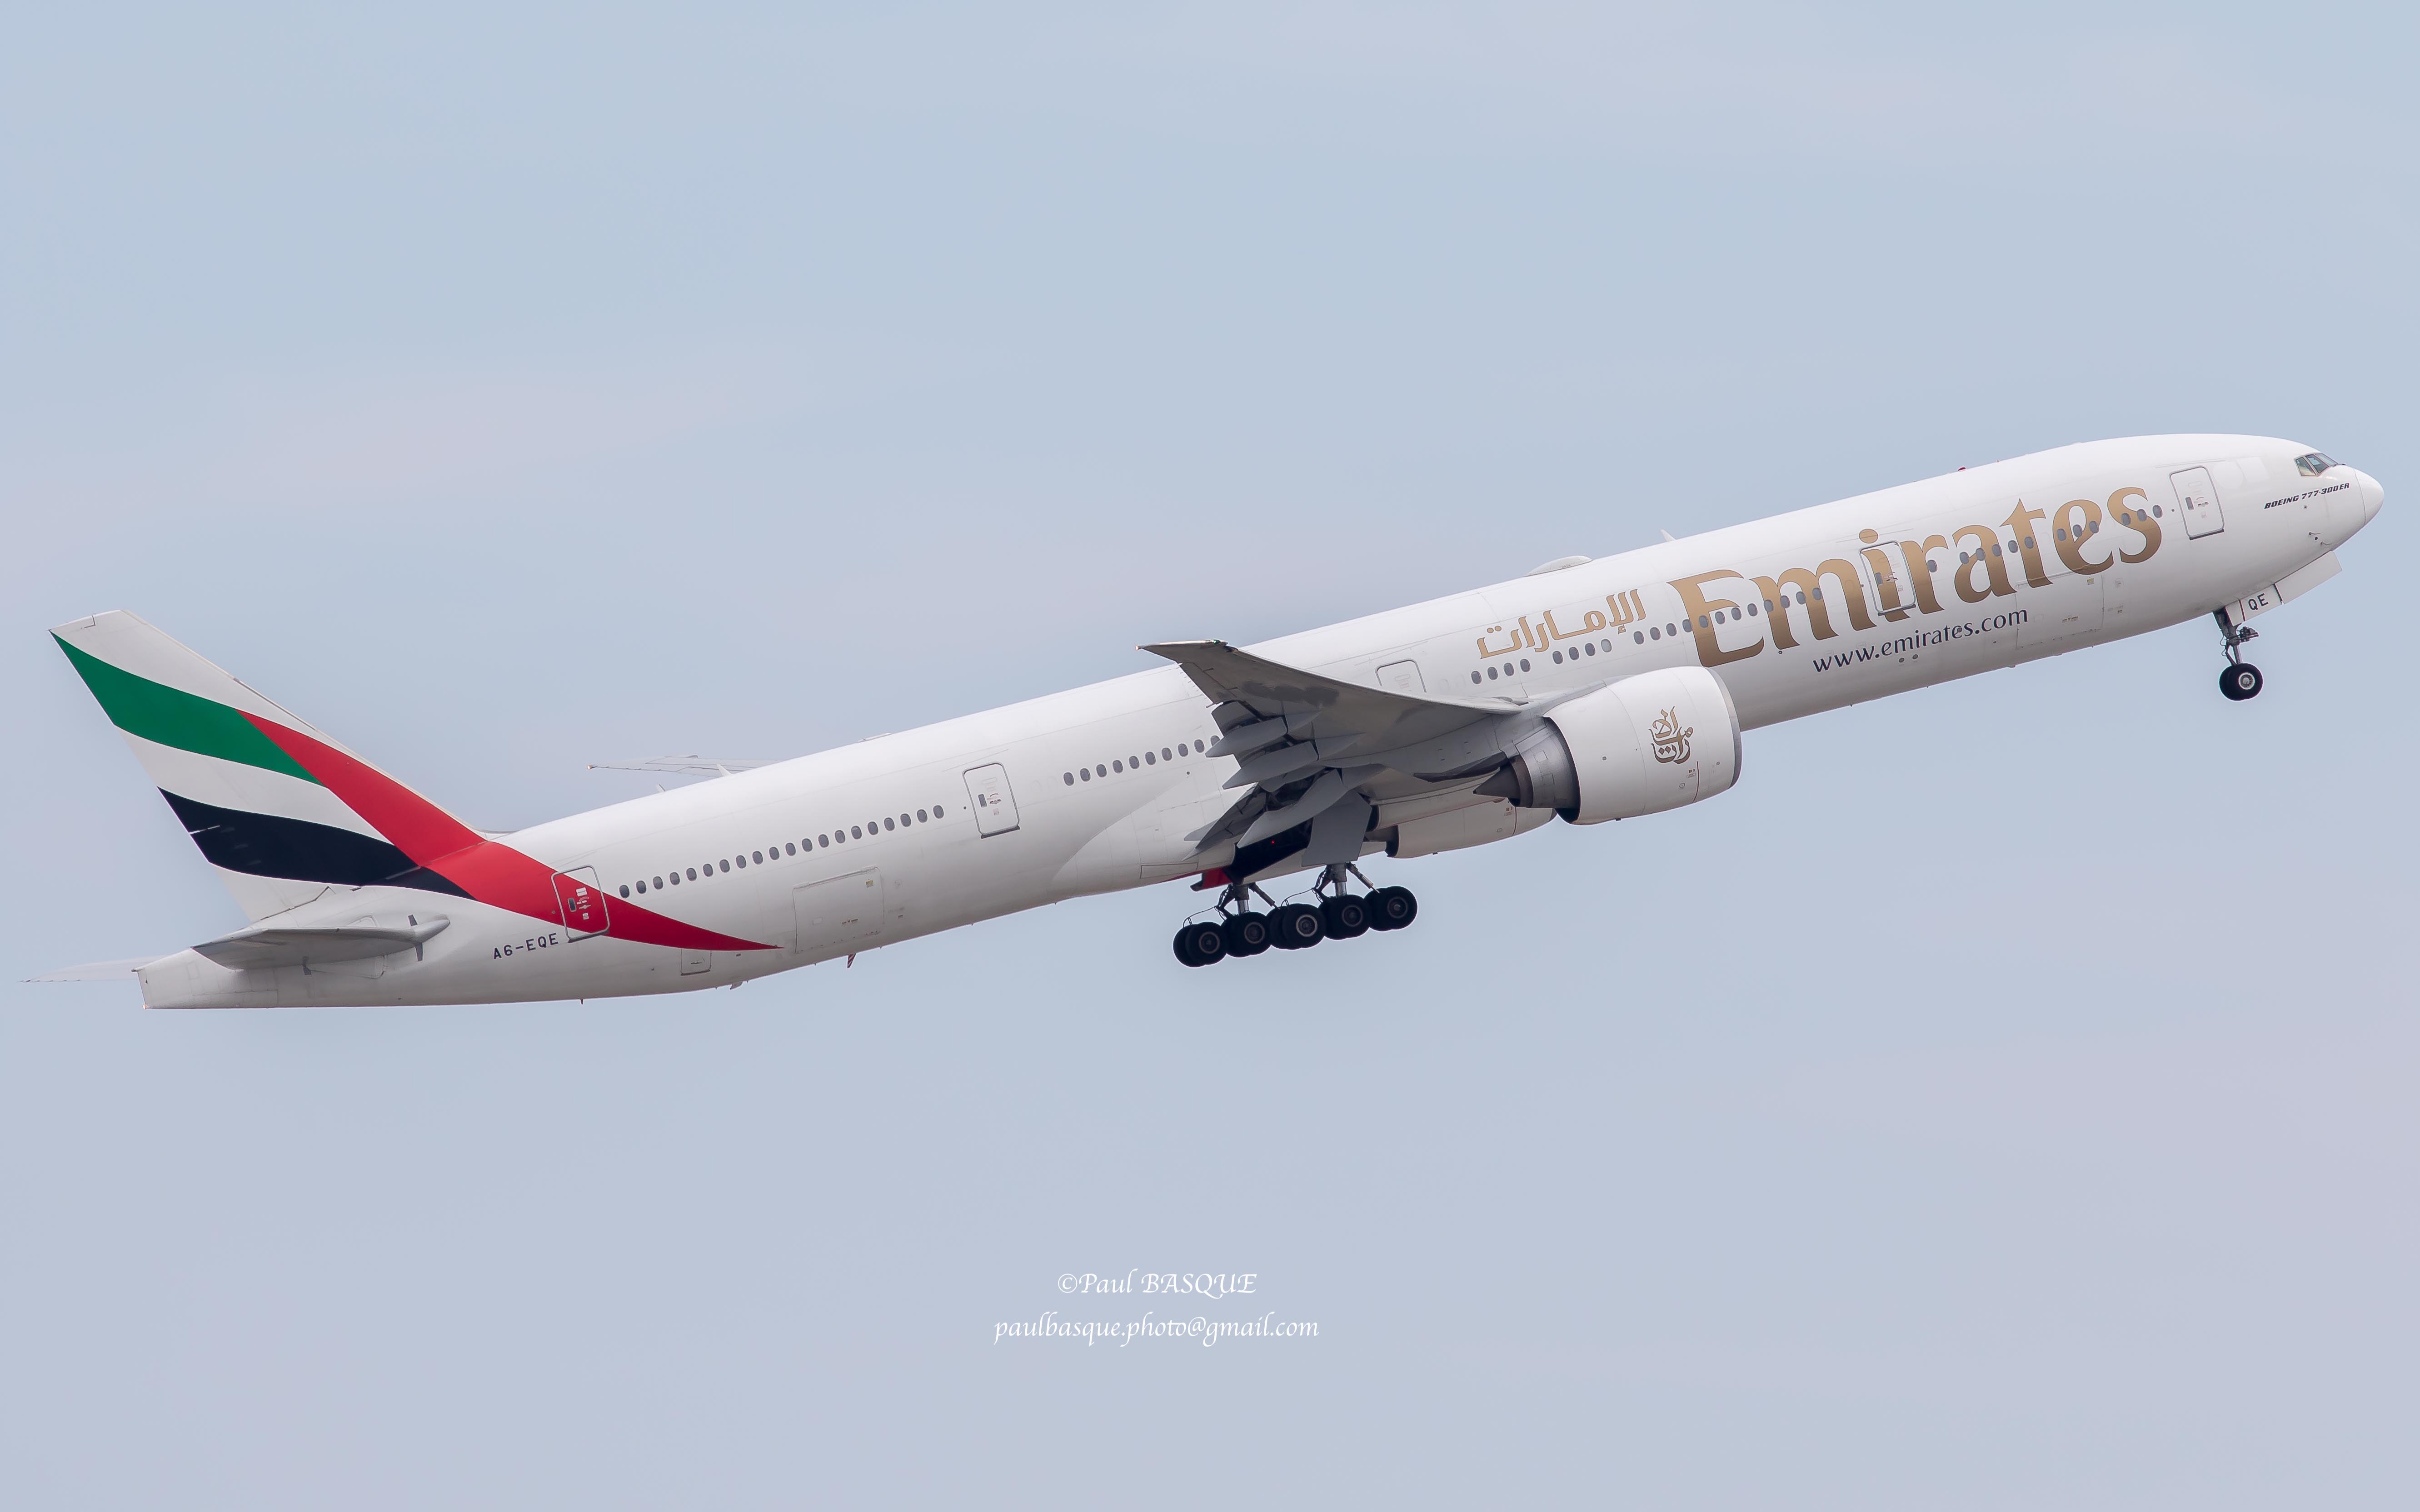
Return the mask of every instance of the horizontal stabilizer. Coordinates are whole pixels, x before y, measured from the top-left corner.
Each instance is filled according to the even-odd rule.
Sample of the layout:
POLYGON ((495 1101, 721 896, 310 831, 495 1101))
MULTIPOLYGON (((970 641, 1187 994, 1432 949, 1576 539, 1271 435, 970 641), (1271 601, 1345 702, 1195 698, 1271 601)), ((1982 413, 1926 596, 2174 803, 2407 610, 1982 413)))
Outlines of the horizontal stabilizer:
POLYGON ((58 982, 109 980, 123 980, 163 957, 154 955, 129 959, 91 963, 65 967, 28 979, 29 982, 58 982))
POLYGON ((386 955, 421 945, 447 928, 449 919, 435 917, 427 921, 401 925, 361 924, 340 927, 310 928, 253 927, 192 948, 217 964, 235 970, 350 961, 386 955))

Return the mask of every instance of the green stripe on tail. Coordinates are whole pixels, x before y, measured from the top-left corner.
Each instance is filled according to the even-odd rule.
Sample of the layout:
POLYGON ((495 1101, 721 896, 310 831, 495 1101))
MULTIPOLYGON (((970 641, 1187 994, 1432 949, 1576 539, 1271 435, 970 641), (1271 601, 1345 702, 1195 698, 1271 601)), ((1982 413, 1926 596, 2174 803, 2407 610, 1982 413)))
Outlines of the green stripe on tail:
POLYGON ((157 743, 206 756, 235 762, 317 782, 316 779, 234 708, 132 674, 92 656, 54 634, 54 639, 115 725, 122 731, 157 743))

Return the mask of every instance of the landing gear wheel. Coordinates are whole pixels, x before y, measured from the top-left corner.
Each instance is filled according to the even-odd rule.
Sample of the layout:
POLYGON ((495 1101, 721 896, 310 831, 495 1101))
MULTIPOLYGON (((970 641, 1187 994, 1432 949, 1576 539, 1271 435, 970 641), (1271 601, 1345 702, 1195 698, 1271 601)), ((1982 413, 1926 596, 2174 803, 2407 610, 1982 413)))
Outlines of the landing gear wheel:
POLYGON ((1216 919, 1188 923, 1177 933, 1173 944, 1176 958, 1188 967, 1209 965, 1223 958, 1227 952, 1226 939, 1220 922, 1216 919))
POLYGON ((1221 927, 1228 955, 1240 958, 1256 955, 1268 949, 1274 942, 1270 920, 1267 916, 1253 912, 1244 912, 1228 917, 1221 927))
POLYGON ((1319 906, 1325 935, 1329 938, 1347 939, 1358 936, 1372 926, 1371 911, 1363 898, 1340 892, 1326 898, 1319 906))
POLYGON ((2230 701, 2239 702, 2249 700, 2260 692, 2264 684, 2262 675, 2258 669, 2247 663, 2232 663, 2222 671, 2219 686, 2224 696, 2230 701))
POLYGON ((1277 949, 1296 949, 1316 946, 1325 936, 1324 921, 1318 909, 1303 904, 1288 904, 1280 907, 1268 916, 1273 936, 1272 943, 1277 949))
POLYGON ((1373 890, 1364 901, 1370 916, 1369 928, 1380 931, 1392 931, 1407 926, 1417 916, 1417 901, 1409 889, 1396 885, 1373 890))

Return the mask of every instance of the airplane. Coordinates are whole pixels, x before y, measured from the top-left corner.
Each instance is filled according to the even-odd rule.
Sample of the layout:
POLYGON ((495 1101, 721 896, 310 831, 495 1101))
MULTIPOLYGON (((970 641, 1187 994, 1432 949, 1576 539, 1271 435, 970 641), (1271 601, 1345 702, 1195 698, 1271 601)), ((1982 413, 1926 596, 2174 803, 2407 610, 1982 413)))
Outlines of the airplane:
POLYGON ((1561 557, 1511 580, 1242 648, 1210 639, 1145 645, 1159 666, 1088 687, 780 763, 647 763, 715 777, 506 834, 478 831, 132 614, 116 610, 54 627, 52 634, 251 924, 161 959, 101 964, 135 975, 148 1008, 474 1004, 666 993, 728 986, 1055 902, 1182 880, 1208 897, 1173 937, 1175 959, 1190 967, 1403 929, 1418 917, 1412 891, 1368 881, 1363 859, 1404 860, 1511 839, 1557 819, 1581 826, 1666 811, 1717 796, 1738 782, 1746 731, 2209 617, 2220 631, 2224 697, 2256 697, 2263 675, 2242 656, 2257 616, 2301 597, 2340 570, 2335 550, 2379 513, 2384 490, 2372 477, 2299 443, 2254 436, 2175 434, 2070 445, 1604 558, 1561 557), (1282 903, 1266 886, 1309 879, 1282 903))

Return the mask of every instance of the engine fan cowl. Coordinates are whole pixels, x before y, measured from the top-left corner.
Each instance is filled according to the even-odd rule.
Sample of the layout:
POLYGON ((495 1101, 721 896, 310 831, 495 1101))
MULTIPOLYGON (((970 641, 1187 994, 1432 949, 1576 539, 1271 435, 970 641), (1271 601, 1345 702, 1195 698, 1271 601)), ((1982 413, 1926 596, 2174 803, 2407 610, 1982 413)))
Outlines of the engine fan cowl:
POLYGON ((1742 740, 1736 708, 1721 680, 1703 668, 1684 667, 1639 674, 1557 706, 1545 715, 1550 727, 1526 743, 1505 768, 1477 791, 1508 798, 1518 807, 1553 809, 1573 824, 1590 824, 1658 812, 1718 795, 1735 784, 1741 768, 1742 740))

